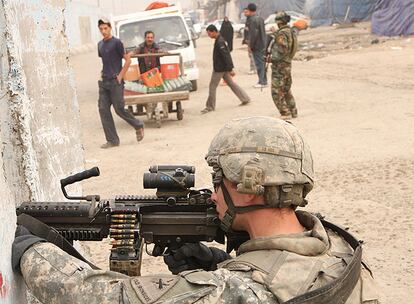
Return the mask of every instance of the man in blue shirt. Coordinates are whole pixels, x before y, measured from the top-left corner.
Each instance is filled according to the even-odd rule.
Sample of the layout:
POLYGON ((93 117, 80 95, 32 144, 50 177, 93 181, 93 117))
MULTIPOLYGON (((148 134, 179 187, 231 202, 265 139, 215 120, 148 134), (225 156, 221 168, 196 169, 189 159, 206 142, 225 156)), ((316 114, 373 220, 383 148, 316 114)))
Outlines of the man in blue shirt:
POLYGON ((104 149, 119 146, 120 142, 116 129, 112 114, 110 109, 112 105, 117 115, 123 119, 133 127, 136 131, 136 135, 137 141, 141 141, 144 136, 144 127, 142 121, 138 120, 129 112, 125 110, 124 91, 124 84, 123 79, 131 63, 130 55, 126 53, 122 42, 117 38, 112 36, 112 30, 110 22, 101 18, 98 22, 98 26, 103 38, 98 44, 98 54, 102 60, 103 66, 101 74, 101 78, 98 82, 99 86, 99 98, 98 105, 101 120, 107 142, 100 147, 104 149), (124 66, 122 66, 122 59, 126 60, 124 66))

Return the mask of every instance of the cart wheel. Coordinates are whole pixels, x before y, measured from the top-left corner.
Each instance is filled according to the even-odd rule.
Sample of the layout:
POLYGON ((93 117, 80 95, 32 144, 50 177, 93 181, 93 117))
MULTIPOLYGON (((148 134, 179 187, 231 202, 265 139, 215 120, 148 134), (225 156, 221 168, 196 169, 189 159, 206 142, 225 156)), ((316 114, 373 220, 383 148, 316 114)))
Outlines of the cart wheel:
POLYGON ((177 118, 178 120, 182 120, 183 118, 183 116, 184 112, 182 108, 181 101, 177 101, 176 103, 177 113, 177 118))
POLYGON ((156 126, 157 128, 161 128, 161 116, 160 112, 158 108, 156 108, 154 112, 155 112, 155 118, 156 126))

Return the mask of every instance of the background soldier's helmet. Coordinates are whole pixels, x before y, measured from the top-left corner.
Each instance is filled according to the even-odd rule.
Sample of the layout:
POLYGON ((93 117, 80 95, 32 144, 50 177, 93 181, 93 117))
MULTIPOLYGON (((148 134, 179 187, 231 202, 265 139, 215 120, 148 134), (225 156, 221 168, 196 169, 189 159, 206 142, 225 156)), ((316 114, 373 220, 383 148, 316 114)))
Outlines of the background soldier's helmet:
POLYGON ((289 15, 284 11, 279 11, 281 12, 277 12, 275 16, 275 20, 276 22, 281 21, 287 24, 288 23, 289 23, 291 18, 290 15, 289 15))
POLYGON ((313 162, 310 149, 295 126, 282 120, 268 117, 252 117, 232 120, 223 127, 212 141, 206 159, 209 165, 213 167, 213 182, 216 186, 221 183, 223 175, 229 180, 237 185, 237 191, 241 193, 247 193, 259 195, 265 195, 266 202, 273 207, 293 207, 306 205, 305 197, 313 187, 313 162))

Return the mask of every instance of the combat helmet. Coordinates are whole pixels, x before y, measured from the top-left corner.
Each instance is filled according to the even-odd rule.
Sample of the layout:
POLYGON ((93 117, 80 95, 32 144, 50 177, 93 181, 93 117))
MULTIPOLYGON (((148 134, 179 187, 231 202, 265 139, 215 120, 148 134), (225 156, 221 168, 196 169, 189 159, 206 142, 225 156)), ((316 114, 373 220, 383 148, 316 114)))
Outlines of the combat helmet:
POLYGON ((269 117, 249 117, 230 121, 220 130, 211 143, 206 159, 209 166, 213 167, 213 183, 222 187, 228 210, 224 218, 224 223, 229 229, 236 213, 242 213, 265 208, 279 208, 305 206, 308 202, 304 199, 313 187, 314 181, 313 162, 310 149, 295 126, 286 121, 269 117), (265 205, 258 205, 243 207, 235 207, 223 182, 223 177, 236 184, 238 192, 247 194, 264 195, 265 199, 265 205))
POLYGON ((280 12, 276 12, 275 19, 276 22, 281 21, 287 24, 288 23, 289 23, 291 19, 290 15, 289 15, 284 11, 278 11, 280 12))

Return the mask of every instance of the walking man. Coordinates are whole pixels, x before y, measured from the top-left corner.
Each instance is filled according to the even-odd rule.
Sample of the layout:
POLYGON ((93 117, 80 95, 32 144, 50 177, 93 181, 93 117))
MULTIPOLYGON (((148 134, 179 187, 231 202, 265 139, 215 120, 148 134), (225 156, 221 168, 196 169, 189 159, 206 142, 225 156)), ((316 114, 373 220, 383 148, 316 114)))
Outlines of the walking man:
POLYGON ((248 46, 253 56, 258 76, 258 83, 253 86, 256 88, 262 88, 267 87, 267 77, 265 69, 265 59, 266 37, 264 22, 263 18, 262 18, 256 14, 257 7, 255 3, 250 3, 247 8, 247 15, 249 16, 248 33, 249 41, 248 46))
MULTIPOLYGON (((150 31, 146 31, 144 35, 145 37, 145 41, 139 45, 136 51, 137 54, 150 54, 159 53, 160 51, 159 45, 153 41, 155 37, 154 32, 150 31)), ((140 73, 144 73, 154 68, 160 69, 160 57, 153 56, 149 56, 144 58, 138 58, 140 73)))
POLYGON ((242 88, 234 82, 232 78, 235 74, 233 69, 234 67, 229 49, 225 41, 219 33, 217 29, 214 25, 209 25, 206 30, 209 37, 215 40, 213 55, 213 70, 209 86, 209 95, 206 104, 206 108, 201 111, 202 115, 215 110, 216 102, 216 91, 222 77, 224 80, 241 102, 241 105, 245 105, 250 102, 250 98, 242 88))
POLYGON ((111 104, 117 115, 123 119, 135 129, 137 141, 141 141, 144 136, 144 127, 142 121, 138 120, 129 112, 125 110, 124 91, 124 85, 123 78, 130 65, 131 61, 130 55, 125 53, 124 47, 121 41, 117 38, 112 36, 112 32, 111 23, 105 19, 98 20, 98 26, 103 38, 98 44, 98 55, 102 58, 103 68, 101 74, 101 80, 98 81, 99 89, 99 102, 98 100, 99 113, 107 142, 100 147, 104 149, 119 146, 120 142, 111 111, 111 104), (126 60, 124 66, 122 66, 122 59, 126 60))
POLYGON ((271 49, 272 75, 272 83, 271 92, 273 100, 283 119, 296 118, 298 114, 294 97, 291 92, 292 79, 291 72, 291 66, 292 60, 297 50, 297 37, 288 24, 290 20, 290 16, 283 11, 276 13, 275 20, 279 29, 273 35, 273 45, 271 49))

